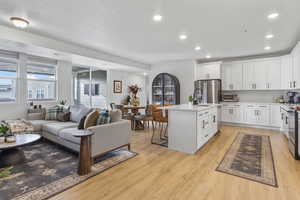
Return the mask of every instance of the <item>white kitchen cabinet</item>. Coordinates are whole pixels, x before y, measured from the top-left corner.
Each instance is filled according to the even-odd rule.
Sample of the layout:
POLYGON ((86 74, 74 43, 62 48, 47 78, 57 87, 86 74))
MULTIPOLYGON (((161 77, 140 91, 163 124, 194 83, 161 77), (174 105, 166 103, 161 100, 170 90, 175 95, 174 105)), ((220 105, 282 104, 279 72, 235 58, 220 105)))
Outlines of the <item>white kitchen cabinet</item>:
POLYGON ((271 58, 273 59, 259 60, 249 61, 243 65, 243 70, 244 88, 248 90, 268 90, 272 89, 276 90, 281 89, 281 81, 280 83, 281 77, 280 73, 281 65, 281 60, 278 58, 271 58))
POLYGON ((300 46, 297 46, 294 50, 292 54, 293 58, 293 86, 295 89, 299 89, 300 87, 300 46))
POLYGON ((222 120, 223 122, 238 123, 242 122, 242 114, 241 105, 237 104, 223 104, 222 109, 222 120))
POLYGON ((281 125, 281 120, 280 105, 278 104, 274 104, 270 105, 270 126, 279 128, 281 125))
POLYGON ((266 72, 266 76, 265 89, 269 89, 276 90, 281 89, 281 59, 279 58, 274 58, 269 60, 263 61, 263 65, 266 67, 265 74, 266 72))
POLYGON ((225 63, 227 64, 222 64, 222 78, 223 90, 242 90, 243 88, 243 67, 242 63, 225 63))
POLYGON ((249 104, 245 106, 244 116, 245 114, 245 123, 249 124, 258 125, 268 126, 269 124, 269 113, 270 109, 268 105, 261 105, 249 104))
POLYGON ((247 90, 251 90, 255 89, 256 85, 255 87, 255 62, 247 62, 243 64, 243 88, 247 90))
POLYGON ((215 79, 221 79, 221 62, 213 62, 215 63, 210 63, 200 64, 196 65, 195 72, 195 80, 215 79))
POLYGON ((281 56, 281 89, 293 89, 294 87, 294 78, 293 59, 292 55, 281 56))

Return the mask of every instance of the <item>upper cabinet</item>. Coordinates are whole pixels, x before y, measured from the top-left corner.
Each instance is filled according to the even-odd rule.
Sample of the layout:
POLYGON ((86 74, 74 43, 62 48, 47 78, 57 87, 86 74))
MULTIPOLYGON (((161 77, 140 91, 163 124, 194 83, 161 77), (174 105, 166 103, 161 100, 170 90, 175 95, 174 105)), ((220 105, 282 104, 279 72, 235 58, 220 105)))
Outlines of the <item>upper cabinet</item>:
POLYGON ((227 63, 222 64, 222 78, 223 90, 276 90, 281 89, 281 58, 269 58, 265 59, 256 60, 227 63))
POLYGON ((243 88, 243 65, 239 63, 226 63, 222 64, 222 89, 225 90, 242 90, 243 88))
POLYGON ((292 53, 293 59, 293 76, 294 82, 293 84, 295 89, 299 89, 300 87, 300 42, 297 47, 296 45, 296 49, 295 47, 292 53))
POLYGON ((281 88, 284 89, 293 89, 294 87, 294 77, 293 56, 291 55, 287 55, 282 57, 281 58, 281 88))
POLYGON ((212 63, 198 64, 195 69, 195 80, 199 80, 214 79, 221 79, 221 62, 214 62, 212 63))

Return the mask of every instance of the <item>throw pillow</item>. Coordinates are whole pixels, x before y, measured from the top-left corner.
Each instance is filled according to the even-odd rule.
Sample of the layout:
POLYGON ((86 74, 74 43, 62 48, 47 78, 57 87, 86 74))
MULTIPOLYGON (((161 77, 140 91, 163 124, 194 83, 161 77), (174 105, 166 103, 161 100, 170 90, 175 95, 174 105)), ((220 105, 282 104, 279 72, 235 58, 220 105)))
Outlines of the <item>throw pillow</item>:
POLYGON ((70 106, 64 105, 58 105, 59 109, 59 112, 64 112, 65 113, 69 112, 70 108, 70 106))
POLYGON ((93 110, 83 105, 72 105, 71 107, 70 105, 70 110, 71 114, 70 119, 71 121, 79 123, 83 116, 85 116, 93 110))
POLYGON ((98 118, 97 123, 97 125, 101 125, 110 123, 111 120, 109 115, 109 111, 107 110, 105 111, 101 111, 98 118))
POLYGON ((45 116, 46 110, 44 108, 40 109, 31 109, 31 108, 27 110, 27 120, 45 120, 45 116))
POLYGON ((57 118, 57 114, 59 110, 58 106, 56 106, 52 107, 46 108, 46 113, 45 120, 56 120, 57 118))
POLYGON ((86 129, 92 126, 95 126, 97 122, 97 120, 99 116, 99 112, 96 110, 88 114, 85 120, 84 125, 84 129, 86 129))
POLYGON ((122 114, 121 110, 117 109, 118 110, 111 110, 109 114, 111 119, 111 122, 115 122, 123 120, 122 119, 122 114))
POLYGON ((71 121, 70 120, 70 114, 72 113, 68 112, 59 112, 57 115, 57 120, 63 122, 71 121))
POLYGON ((80 121, 78 125, 78 129, 80 130, 84 129, 84 124, 86 117, 87 116, 83 116, 80 121))

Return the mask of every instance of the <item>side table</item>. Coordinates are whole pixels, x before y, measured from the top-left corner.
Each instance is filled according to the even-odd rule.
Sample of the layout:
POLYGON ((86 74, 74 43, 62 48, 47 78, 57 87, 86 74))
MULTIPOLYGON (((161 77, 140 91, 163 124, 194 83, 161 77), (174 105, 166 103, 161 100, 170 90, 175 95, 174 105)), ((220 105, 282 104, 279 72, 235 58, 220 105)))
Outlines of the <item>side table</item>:
POLYGON ((81 175, 85 175, 91 172, 92 159, 91 156, 91 136, 95 133, 89 130, 83 130, 85 131, 71 134, 75 137, 80 137, 81 139, 80 149, 79 158, 78 174, 81 176, 81 175))

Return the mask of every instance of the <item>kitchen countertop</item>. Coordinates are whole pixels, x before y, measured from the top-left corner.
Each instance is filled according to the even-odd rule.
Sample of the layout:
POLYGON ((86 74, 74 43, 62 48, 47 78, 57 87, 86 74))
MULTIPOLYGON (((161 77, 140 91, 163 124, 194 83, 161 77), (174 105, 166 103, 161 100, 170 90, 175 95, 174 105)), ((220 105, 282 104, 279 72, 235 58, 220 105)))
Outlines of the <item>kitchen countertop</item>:
POLYGON ((169 110, 184 111, 188 111, 195 112, 207 110, 213 108, 217 106, 219 106, 222 104, 205 104, 193 105, 185 104, 181 104, 179 105, 170 106, 164 107, 159 107, 162 109, 169 110))

